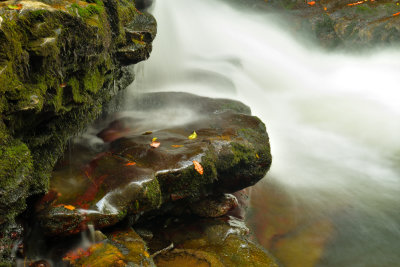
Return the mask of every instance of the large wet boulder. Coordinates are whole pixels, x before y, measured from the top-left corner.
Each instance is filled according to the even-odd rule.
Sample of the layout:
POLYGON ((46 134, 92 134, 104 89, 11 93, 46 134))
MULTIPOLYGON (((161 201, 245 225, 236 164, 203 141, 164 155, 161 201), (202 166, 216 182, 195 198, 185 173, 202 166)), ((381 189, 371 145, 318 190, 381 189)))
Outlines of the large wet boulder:
POLYGON ((164 212, 176 209, 185 210, 207 217, 214 217, 222 215, 238 204, 231 196, 220 197, 225 193, 234 192, 254 184, 264 177, 271 164, 269 141, 265 126, 257 117, 251 116, 249 108, 240 102, 222 99, 214 99, 183 93, 151 93, 138 96, 129 105, 131 109, 116 116, 111 116, 109 124, 91 129, 84 138, 75 138, 75 143, 55 169, 50 182, 50 191, 36 205, 37 220, 47 235, 66 235, 78 233, 86 229, 88 224, 92 224, 98 229, 113 225, 128 216, 134 223, 142 217, 159 215, 164 212), (204 205, 197 201, 211 196, 216 196, 205 203, 214 203, 209 213, 204 211, 204 205), (196 201, 198 208, 192 208, 196 201))
MULTIPOLYGON (((15 217, 25 209, 25 198, 46 191, 49 183, 48 179, 54 165, 64 150, 68 139, 82 129, 101 112, 103 104, 133 81, 134 75, 126 65, 136 63, 148 58, 156 32, 156 22, 151 15, 137 11, 133 1, 125 0, 67 1, 60 0, 34 1, 1 1, 0 2, 0 230, 0 237, 9 232, 6 225, 13 225, 15 217)), ((0 247, 0 263, 3 252, 9 254, 10 245, 0 247)))

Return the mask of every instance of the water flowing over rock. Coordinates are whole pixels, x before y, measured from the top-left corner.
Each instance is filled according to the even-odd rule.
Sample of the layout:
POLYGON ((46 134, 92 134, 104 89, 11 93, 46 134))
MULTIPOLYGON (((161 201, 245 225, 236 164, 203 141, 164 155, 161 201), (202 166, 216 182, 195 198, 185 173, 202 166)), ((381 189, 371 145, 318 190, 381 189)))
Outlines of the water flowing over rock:
POLYGON ((172 209, 188 210, 207 217, 216 217, 224 214, 238 204, 232 197, 222 197, 221 205, 216 204, 208 212, 204 212, 204 204, 198 203, 197 210, 189 205, 207 196, 233 192, 252 185, 264 177, 271 164, 269 141, 264 124, 256 117, 250 115, 249 108, 237 101, 207 98, 183 93, 152 93, 138 96, 130 104, 131 110, 121 114, 106 127, 99 127, 98 134, 102 139, 94 146, 87 140, 76 140, 75 149, 61 161, 53 172, 49 193, 42 198, 36 207, 40 224, 48 235, 65 235, 77 233, 86 229, 89 222, 99 229, 116 224, 128 215, 135 221, 140 217, 149 214, 153 216, 172 209))
MULTIPOLYGON (((148 59, 156 33, 156 21, 151 15, 137 11, 133 1, 124 0, 69 1, 2 1, 0 3, 0 236, 5 239, 9 238, 7 234, 14 223, 15 217, 25 209, 25 201, 27 197, 46 191, 49 183, 48 179, 54 165, 64 150, 67 140, 100 114, 103 104, 110 100, 119 90, 123 89, 133 81, 134 75, 126 65, 148 59)), ((0 247, 0 263, 3 256, 9 257, 11 246, 10 242, 0 247)))

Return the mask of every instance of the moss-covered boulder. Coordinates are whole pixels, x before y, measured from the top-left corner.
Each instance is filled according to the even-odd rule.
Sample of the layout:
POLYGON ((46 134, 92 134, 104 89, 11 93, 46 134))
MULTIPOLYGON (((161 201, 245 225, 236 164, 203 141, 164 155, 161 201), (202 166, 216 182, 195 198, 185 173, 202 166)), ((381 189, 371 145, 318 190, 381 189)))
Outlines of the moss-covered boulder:
POLYGON ((137 11, 133 0, 66 1, 62 0, 32 1, 0 1, 0 224, 12 224, 15 216, 25 210, 25 198, 48 190, 48 179, 55 163, 64 150, 67 140, 83 128, 101 112, 103 104, 132 81, 134 77, 127 65, 139 62, 148 58, 156 32, 156 22, 151 15, 137 11))
MULTIPOLYGON (((119 115, 123 118, 115 120, 105 128, 91 129, 94 133, 98 132, 102 139, 94 136, 86 139, 76 138, 76 145, 53 172, 49 193, 40 200, 37 206, 37 218, 47 235, 55 235, 74 234, 86 229, 88 223, 92 223, 97 229, 113 225, 128 215, 136 219, 152 212, 161 213, 186 203, 197 201, 207 196, 236 191, 254 184, 262 178, 270 167, 271 159, 268 136, 264 125, 257 117, 251 116, 248 107, 236 101, 220 99, 213 99, 182 93, 152 93, 135 97, 130 110, 119 115)), ((210 210, 208 214, 201 210, 201 205, 196 209, 191 208, 195 213, 213 217, 222 215, 238 204, 230 197, 220 205, 214 200, 215 211, 210 210)))
POLYGON ((118 230, 107 233, 104 240, 100 242, 96 242, 85 248, 74 249, 68 252, 62 257, 62 261, 76 267, 85 266, 107 267, 110 266, 155 266, 153 260, 150 256, 146 243, 131 227, 126 229, 118 230))

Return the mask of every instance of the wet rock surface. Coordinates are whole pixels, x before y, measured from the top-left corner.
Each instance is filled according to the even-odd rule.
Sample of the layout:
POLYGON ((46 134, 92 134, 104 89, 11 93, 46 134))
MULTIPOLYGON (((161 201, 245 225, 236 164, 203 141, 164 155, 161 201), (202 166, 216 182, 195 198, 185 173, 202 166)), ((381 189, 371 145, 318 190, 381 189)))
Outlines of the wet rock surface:
POLYGON ((285 18, 292 27, 294 32, 301 30, 311 31, 324 47, 331 48, 336 47, 354 50, 371 47, 378 45, 398 45, 400 40, 400 6, 398 0, 386 0, 382 1, 368 0, 364 1, 348 0, 344 1, 340 0, 322 0, 318 1, 288 0, 283 1, 275 0, 264 1, 262 0, 237 0, 236 2, 267 10, 282 11, 290 16, 285 18))
POLYGON ((267 252, 257 245, 247 239, 248 230, 242 221, 229 216, 212 219, 198 219, 194 220, 186 219, 170 219, 162 228, 155 224, 154 238, 148 242, 149 248, 151 253, 157 266, 253 266, 278 267, 276 260, 267 252))
POLYGON ((28 197, 46 191, 49 183, 48 179, 54 165, 63 152, 68 139, 82 129, 100 114, 105 103, 120 90, 123 89, 133 81, 134 75, 126 65, 133 64, 148 58, 156 32, 156 21, 151 15, 137 11, 134 2, 122 0, 70 1, 2 1, 0 3, 0 230, 0 235, 8 231, 6 226, 14 224, 15 217, 26 208, 25 201, 28 197))
POLYGON ((157 266, 191 266, 252 266, 275 267, 279 265, 273 256, 256 244, 249 240, 248 235, 249 231, 242 220, 229 216, 205 219, 191 216, 187 217, 183 216, 178 217, 167 215, 145 222, 147 223, 137 225, 133 228, 129 226, 119 226, 99 231, 86 231, 81 239, 76 236, 64 237, 60 240, 47 240, 47 247, 42 247, 41 251, 36 251, 35 260, 32 260, 28 253, 23 259, 19 259, 17 266, 24 264, 31 266, 41 266, 36 264, 42 263, 46 266, 157 266))
MULTIPOLYGON (((70 154, 66 154, 53 173, 49 192, 36 205, 37 219, 47 235, 65 235, 77 233, 86 229, 89 222, 99 229, 116 224, 128 215, 134 221, 150 212, 162 213, 163 210, 173 210, 175 206, 182 207, 182 203, 189 204, 213 195, 217 197, 224 193, 234 192, 254 184, 264 176, 271 163, 271 159, 268 136, 264 125, 258 118, 251 116, 248 107, 236 101, 201 97, 183 93, 153 93, 138 96, 129 105, 133 108, 120 114, 117 119, 110 118, 111 123, 105 127, 98 127, 91 131, 102 138, 77 139, 70 154)), ((222 197, 221 204, 216 204, 206 213, 200 203, 194 213, 212 217, 223 215, 238 204, 233 197, 222 197)), ((205 204, 214 202, 211 197, 205 204)))

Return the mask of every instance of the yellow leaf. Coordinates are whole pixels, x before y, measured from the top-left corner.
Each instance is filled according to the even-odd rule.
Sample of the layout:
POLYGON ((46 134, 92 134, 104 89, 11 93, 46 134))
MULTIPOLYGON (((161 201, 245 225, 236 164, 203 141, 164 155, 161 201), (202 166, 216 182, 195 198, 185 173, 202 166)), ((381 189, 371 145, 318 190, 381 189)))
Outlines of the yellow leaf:
POLYGON ((189 134, 188 139, 191 139, 192 140, 197 138, 197 133, 195 131, 190 135, 189 134))
POLYGON ((146 251, 144 251, 144 256, 147 258, 150 256, 148 252, 146 251))
POLYGON ((157 137, 154 137, 152 140, 152 142, 155 142, 157 139, 157 137))

